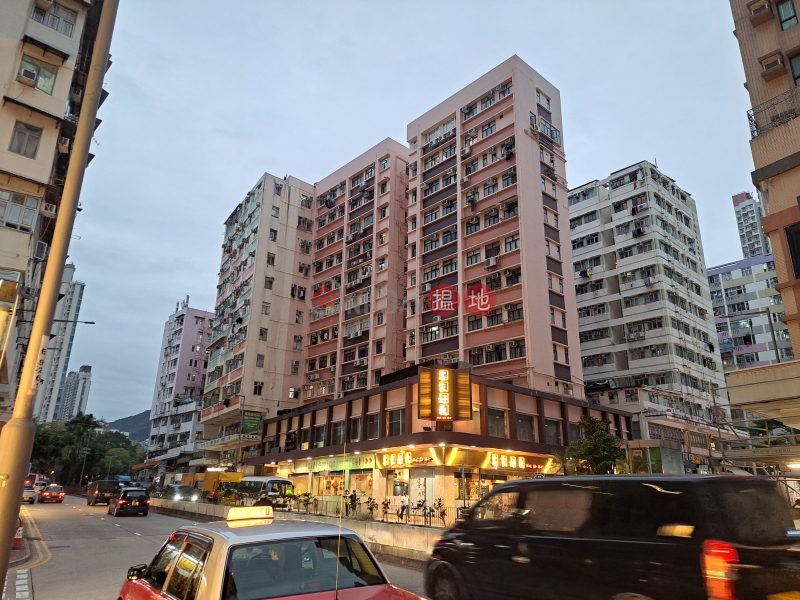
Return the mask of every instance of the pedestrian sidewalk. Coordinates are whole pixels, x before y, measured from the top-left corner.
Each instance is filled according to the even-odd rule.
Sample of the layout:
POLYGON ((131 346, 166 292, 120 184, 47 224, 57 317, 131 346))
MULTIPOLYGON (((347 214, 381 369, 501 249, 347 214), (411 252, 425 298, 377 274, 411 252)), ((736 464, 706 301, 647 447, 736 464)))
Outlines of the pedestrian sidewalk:
POLYGON ((20 548, 12 548, 10 557, 9 566, 10 568, 14 566, 22 563, 28 560, 30 556, 30 552, 29 547, 27 540, 23 537, 23 546, 20 548))

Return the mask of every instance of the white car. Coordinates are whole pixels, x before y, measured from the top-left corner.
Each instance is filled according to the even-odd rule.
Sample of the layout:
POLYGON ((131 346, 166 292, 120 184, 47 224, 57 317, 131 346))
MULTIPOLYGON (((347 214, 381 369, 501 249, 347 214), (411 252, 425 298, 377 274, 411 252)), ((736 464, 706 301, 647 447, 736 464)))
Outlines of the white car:
POLYGON ((131 567, 119 595, 120 600, 162 600, 173 597, 188 600, 247 600, 294 597, 309 594, 316 599, 334 597, 333 591, 337 589, 340 600, 423 600, 417 596, 390 584, 372 554, 352 530, 334 525, 310 521, 273 519, 272 506, 232 507, 226 521, 184 527, 172 534, 150 564, 131 567))

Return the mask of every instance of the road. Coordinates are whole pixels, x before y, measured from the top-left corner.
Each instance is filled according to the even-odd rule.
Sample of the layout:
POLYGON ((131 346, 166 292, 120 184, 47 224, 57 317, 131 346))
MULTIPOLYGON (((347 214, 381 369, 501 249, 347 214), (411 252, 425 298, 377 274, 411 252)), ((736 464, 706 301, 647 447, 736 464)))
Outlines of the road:
MULTIPOLYGON (((26 521, 26 536, 37 537, 37 528, 42 542, 35 540, 31 543, 31 557, 27 562, 10 570, 8 580, 24 577, 26 571, 30 578, 29 596, 16 596, 22 600, 57 600, 116 599, 129 567, 136 564, 149 563, 170 533, 192 521, 151 512, 147 517, 134 516, 116 517, 106 514, 107 508, 103 506, 87 507, 85 499, 67 496, 63 504, 55 503, 23 505, 23 517, 26 521), (25 518, 26 510, 31 518, 25 518)), ((382 564, 391 582, 421 596, 423 592, 422 572, 389 564, 382 564)), ((13 595, 7 593, 8 600, 16 600, 13 595)))

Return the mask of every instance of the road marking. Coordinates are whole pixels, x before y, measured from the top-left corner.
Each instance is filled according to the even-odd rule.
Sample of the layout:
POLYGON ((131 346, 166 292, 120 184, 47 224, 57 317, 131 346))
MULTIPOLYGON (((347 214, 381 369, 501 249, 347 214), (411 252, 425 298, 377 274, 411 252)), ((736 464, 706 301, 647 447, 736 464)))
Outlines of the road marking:
POLYGON ((28 564, 25 569, 13 570, 9 570, 9 573, 16 573, 21 574, 28 573, 29 570, 46 563, 52 559, 52 555, 47 545, 42 539, 42 535, 31 514, 27 508, 21 506, 20 515, 23 520, 29 527, 33 531, 35 539, 31 540, 33 546, 36 551, 37 557, 33 564, 28 564))
POLYGON ((139 533, 134 533, 134 535, 142 537, 141 536, 143 535, 139 533))
POLYGON ((105 521, 106 519, 101 517, 102 518, 100 519, 105 521))
POLYGON ((115 524, 115 526, 120 527, 120 525, 119 524, 115 524))

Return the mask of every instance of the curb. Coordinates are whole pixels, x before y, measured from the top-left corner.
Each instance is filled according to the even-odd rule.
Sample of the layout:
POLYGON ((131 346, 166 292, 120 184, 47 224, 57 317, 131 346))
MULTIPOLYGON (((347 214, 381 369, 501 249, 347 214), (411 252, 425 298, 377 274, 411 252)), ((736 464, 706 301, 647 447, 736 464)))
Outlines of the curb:
POLYGON ((27 540, 24 535, 22 539, 23 541, 23 547, 26 554, 21 558, 10 560, 8 566, 10 567, 18 565, 23 563, 27 561, 30 557, 30 548, 27 540))

